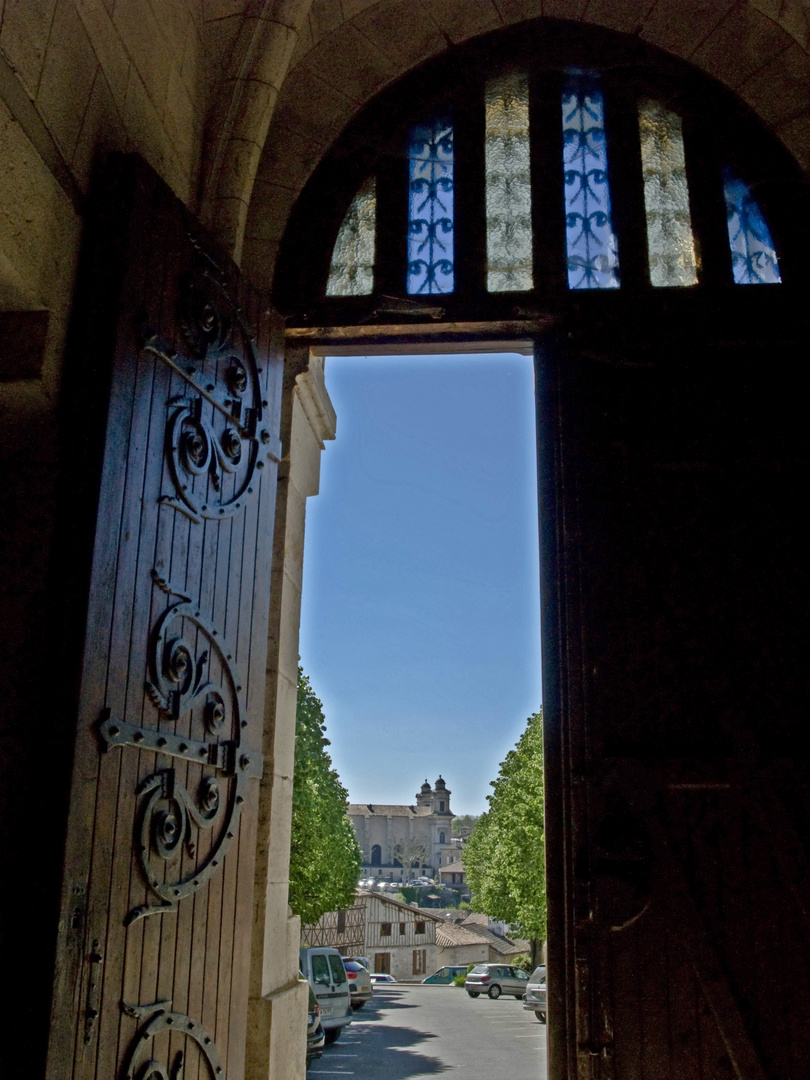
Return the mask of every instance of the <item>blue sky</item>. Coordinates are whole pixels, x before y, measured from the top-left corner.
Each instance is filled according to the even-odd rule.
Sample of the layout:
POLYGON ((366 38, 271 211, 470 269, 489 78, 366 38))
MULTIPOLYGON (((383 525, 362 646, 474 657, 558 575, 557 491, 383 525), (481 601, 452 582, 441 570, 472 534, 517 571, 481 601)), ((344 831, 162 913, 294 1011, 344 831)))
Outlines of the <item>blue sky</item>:
POLYGON ((423 780, 445 776, 455 813, 481 813, 501 762, 522 732, 527 716, 541 705, 535 424, 532 359, 514 354, 423 357, 328 357, 325 380, 338 416, 337 437, 323 453, 320 495, 308 499, 300 651, 302 664, 324 706, 333 762, 354 802, 411 803, 423 780))

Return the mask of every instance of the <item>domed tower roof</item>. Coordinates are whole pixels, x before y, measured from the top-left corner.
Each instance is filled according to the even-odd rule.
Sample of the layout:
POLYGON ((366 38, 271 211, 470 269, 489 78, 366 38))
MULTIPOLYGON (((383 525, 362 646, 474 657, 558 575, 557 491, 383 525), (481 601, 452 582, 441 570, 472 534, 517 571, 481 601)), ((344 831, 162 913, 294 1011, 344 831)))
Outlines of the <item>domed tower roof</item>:
POLYGON ((431 788, 429 783, 426 778, 421 788, 422 793, 427 793, 431 791, 431 788))
POLYGON ((435 790, 439 790, 444 791, 446 790, 446 783, 440 775, 435 783, 435 790))

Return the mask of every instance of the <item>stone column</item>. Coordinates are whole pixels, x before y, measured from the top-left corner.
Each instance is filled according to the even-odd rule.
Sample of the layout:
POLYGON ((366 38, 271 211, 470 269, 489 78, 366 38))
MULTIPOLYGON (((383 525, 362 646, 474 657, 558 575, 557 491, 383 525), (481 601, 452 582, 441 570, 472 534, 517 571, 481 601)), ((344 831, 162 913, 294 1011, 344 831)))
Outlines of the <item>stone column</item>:
POLYGON ((263 751, 265 766, 259 797, 259 820, 253 916, 246 1080, 305 1080, 305 1040, 306 984, 298 979, 299 918, 291 915, 288 905, 288 887, 299 633, 306 499, 319 491, 320 454, 325 440, 335 438, 336 416, 324 385, 323 358, 310 357, 308 348, 298 346, 286 353, 281 429, 284 456, 279 471, 274 540, 263 751))

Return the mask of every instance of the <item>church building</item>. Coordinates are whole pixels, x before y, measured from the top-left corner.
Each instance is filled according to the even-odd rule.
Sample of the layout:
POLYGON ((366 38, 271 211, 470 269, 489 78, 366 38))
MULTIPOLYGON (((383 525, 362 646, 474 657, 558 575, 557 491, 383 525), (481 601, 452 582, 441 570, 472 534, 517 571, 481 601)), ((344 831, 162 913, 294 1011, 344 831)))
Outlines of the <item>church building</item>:
POLYGON ((363 872, 370 876, 380 877, 391 881, 406 881, 423 874, 434 877, 442 864, 443 850, 450 846, 450 828, 453 814, 450 809, 450 793, 443 778, 439 776, 433 788, 426 779, 416 797, 415 805, 374 804, 349 804, 348 813, 354 827, 363 856, 363 872))

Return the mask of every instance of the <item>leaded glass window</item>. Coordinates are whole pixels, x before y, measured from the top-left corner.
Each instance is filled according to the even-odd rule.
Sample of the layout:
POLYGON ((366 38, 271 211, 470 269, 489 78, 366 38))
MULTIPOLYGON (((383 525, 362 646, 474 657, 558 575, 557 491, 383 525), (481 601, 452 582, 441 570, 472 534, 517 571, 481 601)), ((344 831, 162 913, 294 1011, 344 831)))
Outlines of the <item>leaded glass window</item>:
POLYGON ((407 290, 409 294, 450 293, 454 288, 454 171, 453 126, 450 117, 442 116, 416 126, 411 131, 409 143, 409 202, 407 290))
POLYGON ((364 182, 351 203, 342 223, 333 250, 326 290, 328 296, 355 296, 372 294, 374 285, 375 239, 376 231, 376 179, 372 176, 364 182))
POLYGON ((650 280, 654 287, 689 286, 697 284, 697 269, 694 239, 692 229, 681 118, 659 102, 643 98, 639 105, 639 119, 650 280))
POLYGON ((777 257, 771 234, 758 202, 747 184, 726 167, 723 174, 728 230, 734 280, 735 284, 766 284, 781 283, 777 257))
POLYGON ((491 292, 520 291, 533 289, 528 76, 524 71, 501 76, 488 82, 485 91, 485 134, 487 261, 487 289, 491 292))
POLYGON ((465 83, 430 84, 430 107, 415 75, 412 94, 397 91, 393 112, 386 105, 388 90, 362 123, 359 116, 337 151, 328 153, 297 204, 281 250, 275 288, 280 306, 292 309, 328 298, 323 319, 357 318, 361 308, 350 300, 376 296, 370 318, 384 318, 403 310, 444 319, 497 318, 532 307, 514 294, 541 291, 543 303, 588 303, 584 291, 609 289, 640 290, 722 286, 729 276, 718 203, 720 179, 724 185, 729 246, 735 284, 780 283, 789 258, 779 259, 752 180, 779 165, 761 160, 762 138, 746 149, 744 118, 729 110, 726 125, 715 122, 726 111, 690 93, 678 95, 670 76, 660 85, 647 70, 637 79, 632 64, 626 69, 627 86, 618 85, 623 73, 613 64, 609 77, 584 60, 560 71, 561 52, 541 44, 525 52, 513 48, 489 70, 480 56, 465 74, 465 83), (735 168, 718 174, 713 154, 693 152, 722 131, 726 147, 739 125, 746 181, 735 168), (314 264, 307 253, 312 243, 329 243, 336 235, 327 274, 320 254, 314 264), (346 208, 345 194, 367 173, 371 174, 346 208), (451 302, 433 308, 439 294, 454 294, 451 302), (456 209, 456 170, 463 180, 456 209), (564 240, 559 215, 564 207, 564 240))
POLYGON ((568 72, 562 96, 562 111, 568 287, 574 289, 615 288, 619 286, 619 268, 616 238, 612 227, 608 169, 607 144, 604 120, 604 100, 597 76, 593 72, 568 72))

